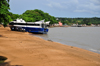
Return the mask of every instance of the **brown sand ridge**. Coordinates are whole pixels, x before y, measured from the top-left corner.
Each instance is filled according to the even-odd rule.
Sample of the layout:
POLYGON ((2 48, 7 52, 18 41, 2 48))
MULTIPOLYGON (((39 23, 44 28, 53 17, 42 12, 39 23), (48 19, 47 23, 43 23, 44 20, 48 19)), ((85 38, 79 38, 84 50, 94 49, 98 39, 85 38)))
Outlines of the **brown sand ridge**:
POLYGON ((4 56, 8 58, 7 62, 8 61, 9 61, 11 65, 15 65, 32 66, 100 66, 100 54, 95 53, 85 50, 78 48, 65 45, 63 45, 59 43, 43 40, 43 39, 29 35, 29 33, 25 32, 10 31, 10 29, 8 27, 4 28, 5 27, 0 27, 0 56, 4 56))

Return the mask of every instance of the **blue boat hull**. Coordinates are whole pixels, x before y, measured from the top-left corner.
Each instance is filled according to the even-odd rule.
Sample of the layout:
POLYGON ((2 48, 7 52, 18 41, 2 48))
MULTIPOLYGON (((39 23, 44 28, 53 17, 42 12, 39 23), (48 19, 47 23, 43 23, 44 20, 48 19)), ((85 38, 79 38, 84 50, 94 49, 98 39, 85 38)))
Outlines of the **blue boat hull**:
POLYGON ((22 31, 34 33, 42 33, 43 34, 48 32, 50 30, 45 28, 40 28, 28 27, 11 27, 10 26, 11 30, 16 31, 22 31))
POLYGON ((26 32, 39 33, 47 33, 48 31, 48 29, 42 28, 33 28, 27 27, 23 27, 21 28, 25 29, 26 32))

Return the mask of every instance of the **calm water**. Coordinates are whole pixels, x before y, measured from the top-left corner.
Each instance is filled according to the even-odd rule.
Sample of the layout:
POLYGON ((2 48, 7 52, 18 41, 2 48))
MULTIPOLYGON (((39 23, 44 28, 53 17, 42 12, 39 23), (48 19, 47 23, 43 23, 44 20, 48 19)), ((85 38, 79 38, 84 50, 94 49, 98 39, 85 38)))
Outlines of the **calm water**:
POLYGON ((58 42, 63 44, 77 47, 92 51, 100 54, 100 27, 58 27, 54 28, 49 28, 49 30, 48 34, 32 34, 35 36, 42 38, 46 40, 51 40, 55 42, 58 42))

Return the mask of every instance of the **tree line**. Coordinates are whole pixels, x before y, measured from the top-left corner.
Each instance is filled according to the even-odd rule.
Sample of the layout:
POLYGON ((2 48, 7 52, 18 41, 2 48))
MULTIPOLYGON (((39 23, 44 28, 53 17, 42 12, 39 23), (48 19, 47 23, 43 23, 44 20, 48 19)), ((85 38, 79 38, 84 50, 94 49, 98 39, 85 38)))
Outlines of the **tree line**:
POLYGON ((59 20, 57 21, 60 21, 64 24, 69 24, 67 25, 76 24, 84 24, 88 25, 95 24, 95 25, 100 24, 100 18, 96 17, 90 18, 67 18, 55 17, 59 20))

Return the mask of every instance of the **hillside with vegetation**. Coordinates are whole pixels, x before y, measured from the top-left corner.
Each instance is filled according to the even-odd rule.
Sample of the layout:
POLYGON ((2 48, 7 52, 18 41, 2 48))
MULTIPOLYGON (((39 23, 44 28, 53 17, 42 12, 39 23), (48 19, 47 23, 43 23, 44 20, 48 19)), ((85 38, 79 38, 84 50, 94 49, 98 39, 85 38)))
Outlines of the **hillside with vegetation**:
POLYGON ((20 18, 24 19, 26 22, 34 22, 39 21, 45 19, 45 21, 50 21, 52 23, 50 24, 57 23, 57 21, 55 17, 50 15, 49 14, 44 12, 41 10, 36 9, 34 10, 29 10, 25 11, 21 16, 20 14, 20 18))

